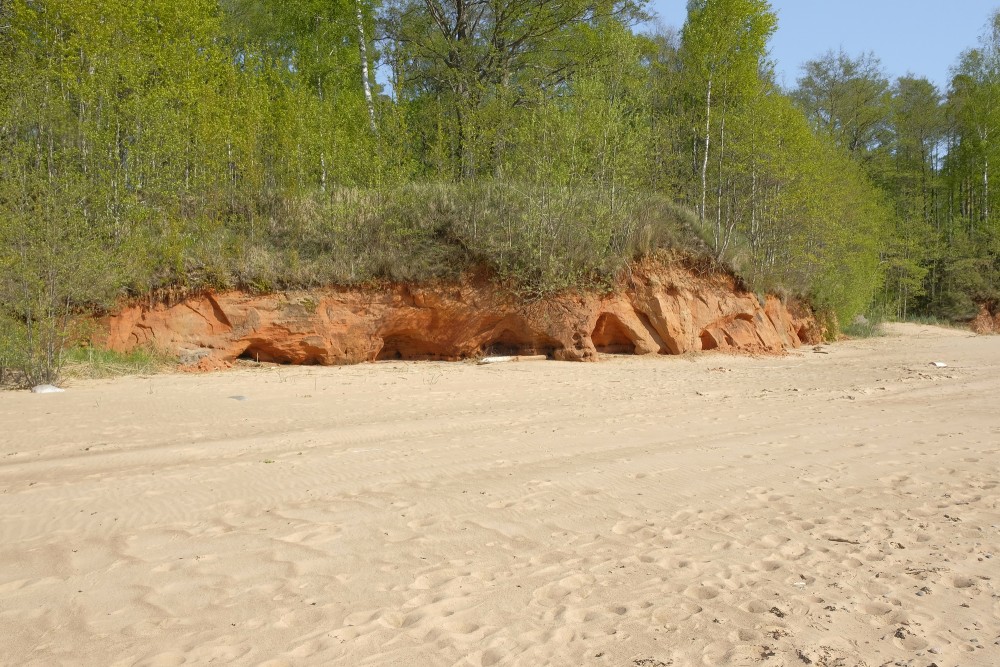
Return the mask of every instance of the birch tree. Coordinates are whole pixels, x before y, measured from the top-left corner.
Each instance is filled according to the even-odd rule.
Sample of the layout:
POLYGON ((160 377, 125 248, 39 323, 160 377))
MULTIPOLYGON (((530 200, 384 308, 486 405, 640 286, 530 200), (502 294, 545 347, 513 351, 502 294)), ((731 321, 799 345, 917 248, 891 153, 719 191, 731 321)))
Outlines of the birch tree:
POLYGON ((361 72, 362 85, 369 117, 371 131, 376 134, 377 130, 375 116, 375 110, 369 68, 369 62, 366 36, 364 26, 364 18, 361 0, 355 0, 356 14, 361 72))
POLYGON ((692 138, 695 143, 700 182, 697 210, 702 225, 708 222, 709 169, 714 144, 718 155, 716 218, 713 224, 713 247, 721 257, 731 240, 732 226, 724 224, 719 187, 723 187, 725 156, 727 114, 745 104, 759 93, 767 68, 767 43, 777 26, 777 20, 767 0, 691 0, 688 4, 688 16, 681 35, 680 57, 688 91, 687 95, 692 138))
POLYGON ((892 87, 890 129, 886 165, 875 175, 893 202, 895 211, 893 232, 887 244, 884 260, 887 274, 887 301, 898 317, 907 318, 929 287, 933 298, 933 275, 927 285, 928 274, 934 267, 932 256, 942 225, 941 206, 943 202, 939 173, 939 151, 947 131, 945 109, 942 97, 935 85, 926 79, 913 77, 901 77, 892 87))
POLYGON ((403 102, 425 115, 420 123, 427 146, 443 139, 453 177, 464 179, 492 171, 499 126, 505 126, 510 110, 522 107, 542 95, 557 95, 582 66, 592 67, 609 50, 599 37, 602 26, 629 26, 641 17, 645 0, 538 0, 530 3, 517 0, 398 0, 387 13, 386 30, 396 44, 395 77, 402 81, 403 102))

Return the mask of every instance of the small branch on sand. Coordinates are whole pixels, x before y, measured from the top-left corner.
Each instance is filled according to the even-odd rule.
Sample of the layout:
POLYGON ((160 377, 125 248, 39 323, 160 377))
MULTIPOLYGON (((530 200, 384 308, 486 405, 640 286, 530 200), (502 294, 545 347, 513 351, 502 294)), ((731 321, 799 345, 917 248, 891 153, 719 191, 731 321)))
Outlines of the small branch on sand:
POLYGON ((519 356, 500 356, 486 357, 478 361, 478 365, 512 362, 537 361, 542 361, 547 360, 547 355, 521 355, 519 356))

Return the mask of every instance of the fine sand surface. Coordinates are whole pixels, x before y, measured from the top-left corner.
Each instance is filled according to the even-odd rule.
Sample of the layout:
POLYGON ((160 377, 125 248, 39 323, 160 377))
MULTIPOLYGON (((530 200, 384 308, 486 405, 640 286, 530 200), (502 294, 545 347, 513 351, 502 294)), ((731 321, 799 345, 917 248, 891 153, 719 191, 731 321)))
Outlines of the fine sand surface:
POLYGON ((0 393, 0 663, 7 665, 259 664, 278 665, 596 665, 648 667, 663 665, 1000 666, 1000 337, 902 324, 887 337, 802 350, 781 358, 696 357, 610 358, 599 364, 544 362, 491 365, 397 362, 337 368, 264 366, 217 374, 75 382, 65 394, 0 393))

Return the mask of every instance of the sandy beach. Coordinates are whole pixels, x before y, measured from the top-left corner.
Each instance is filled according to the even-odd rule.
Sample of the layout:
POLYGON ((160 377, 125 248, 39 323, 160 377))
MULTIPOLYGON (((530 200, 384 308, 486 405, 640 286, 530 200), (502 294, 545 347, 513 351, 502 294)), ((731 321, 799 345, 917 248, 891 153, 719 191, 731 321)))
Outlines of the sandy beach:
POLYGON ((918 325, 893 325, 890 335, 758 359, 710 354, 676 357, 608 357, 600 363, 536 362, 479 366, 469 363, 391 362, 343 367, 259 366, 220 373, 70 382, 65 394, 0 393, 0 665, 604 665, 612 666, 765 665, 962 667, 1000 665, 1000 337, 918 325))

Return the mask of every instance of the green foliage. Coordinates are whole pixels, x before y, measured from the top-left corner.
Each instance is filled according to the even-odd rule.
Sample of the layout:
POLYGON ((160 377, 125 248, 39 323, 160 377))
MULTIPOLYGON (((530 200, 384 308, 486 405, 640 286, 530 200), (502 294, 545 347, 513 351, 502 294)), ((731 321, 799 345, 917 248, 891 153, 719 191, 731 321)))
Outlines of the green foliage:
POLYGON ((63 362, 63 350, 77 333, 75 316, 79 309, 109 305, 120 280, 112 255, 106 249, 114 243, 113 239, 99 237, 92 226, 100 222, 87 217, 87 191, 82 184, 68 176, 48 182, 39 180, 31 171, 14 172, 8 162, 0 198, 6 205, 0 216, 0 315, 6 333, 0 343, 0 365, 17 373, 22 384, 52 383, 57 379, 63 362))
POLYGON ((645 0, 540 0, 531 3, 508 1, 470 3, 464 0, 401 0, 386 14, 385 29, 394 41, 390 61, 398 100, 415 132, 414 150, 422 165, 422 172, 433 180, 473 178, 497 174, 516 141, 512 136, 522 122, 530 121, 534 105, 571 96, 575 77, 583 70, 608 70, 629 59, 635 38, 626 27, 641 17, 645 0))
POLYGON ((655 79, 668 89, 655 96, 660 99, 680 99, 680 104, 666 105, 665 111, 681 119, 672 147, 675 154, 691 154, 689 170, 677 169, 683 200, 698 210, 702 230, 718 258, 733 268, 755 292, 786 291, 809 296, 817 307, 830 313, 831 322, 850 320, 870 303, 881 282, 880 256, 884 249, 889 213, 881 195, 830 136, 812 131, 805 117, 772 82, 766 47, 777 20, 767 1, 727 0, 689 3, 689 16, 674 57, 667 42, 663 75, 655 79))
POLYGON ((767 70, 766 55, 767 42, 777 27, 777 19, 767 0, 697 0, 688 3, 688 17, 683 30, 678 54, 683 76, 677 82, 684 103, 680 112, 688 124, 685 140, 695 147, 693 165, 700 173, 700 191, 696 196, 700 220, 704 223, 711 218, 710 205, 714 202, 713 247, 720 257, 724 256, 733 238, 736 222, 732 192, 728 182, 731 172, 745 165, 734 163, 732 153, 732 122, 741 116, 752 112, 755 103, 771 84, 760 75, 767 70), (727 153, 727 139, 731 150, 727 153), (727 124, 731 134, 727 137, 727 124))
POLYGON ((767 43, 777 28, 777 18, 767 0, 694 0, 688 3, 688 17, 683 29, 681 40, 681 58, 685 68, 686 78, 696 96, 706 94, 709 80, 720 103, 753 95, 759 85, 759 78, 766 55, 767 43))
POLYGON ((1000 145, 995 141, 1000 125, 1000 13, 994 13, 978 47, 963 54, 953 71, 953 80, 944 95, 926 79, 906 76, 889 86, 874 55, 855 58, 832 53, 807 65, 805 74, 793 96, 816 127, 850 153, 884 194, 891 211, 880 251, 884 284, 877 299, 897 318, 906 319, 914 314, 930 314, 960 320, 971 319, 983 304, 992 303, 1000 292, 1000 255, 997 189, 992 184, 994 165, 1000 164, 1000 145))
POLYGON ((689 3, 688 19, 680 33, 640 36, 632 31, 646 4, 640 0, 565 0, 468 2, 464 0, 308 0, 292 3, 269 0, 7 0, 0 21, 0 375, 26 382, 55 378, 78 337, 74 316, 162 288, 241 288, 258 291, 339 283, 433 280, 475 267, 486 269, 524 296, 610 284, 630 261, 669 248, 728 266, 753 290, 808 295, 831 327, 878 307, 899 317, 922 311, 967 318, 984 302, 1000 302, 1000 202, 992 173, 1000 162, 1000 13, 978 47, 963 55, 944 94, 924 79, 905 77, 890 86, 875 57, 830 53, 809 64, 797 90, 788 95, 774 84, 767 48, 778 18, 766 0, 697 0, 689 3), (373 74, 377 65, 390 81, 384 92, 373 74))
POLYGON ((883 319, 874 319, 858 316, 851 323, 843 328, 843 333, 850 338, 873 338, 885 336, 886 333, 883 319))
POLYGON ((22 340, 23 329, 21 322, 4 312, 0 312, 0 388, 15 384, 20 379, 18 371, 21 367, 21 354, 25 346, 22 340), (14 375, 18 375, 17 380, 14 375))
MULTIPOLYGON (((456 276, 462 271, 484 267, 523 295, 539 295, 562 289, 607 286, 629 261, 670 247, 692 255, 707 252, 695 231, 695 222, 685 209, 656 194, 583 190, 564 187, 543 187, 524 182, 490 180, 482 183, 405 185, 377 190, 341 189, 331 197, 287 202, 253 244, 233 234, 221 242, 232 244, 215 253, 218 287, 241 287, 255 291, 329 284, 357 284, 375 281, 423 281, 456 276)), ((189 280, 195 279, 194 260, 186 255, 179 260, 189 280)))
POLYGON ((806 63, 804 67, 805 73, 792 95, 817 130, 832 139, 836 145, 862 160, 868 159, 878 149, 888 132, 889 106, 889 83, 882 70, 880 61, 871 53, 854 58, 841 51, 831 51, 820 58, 806 63))

